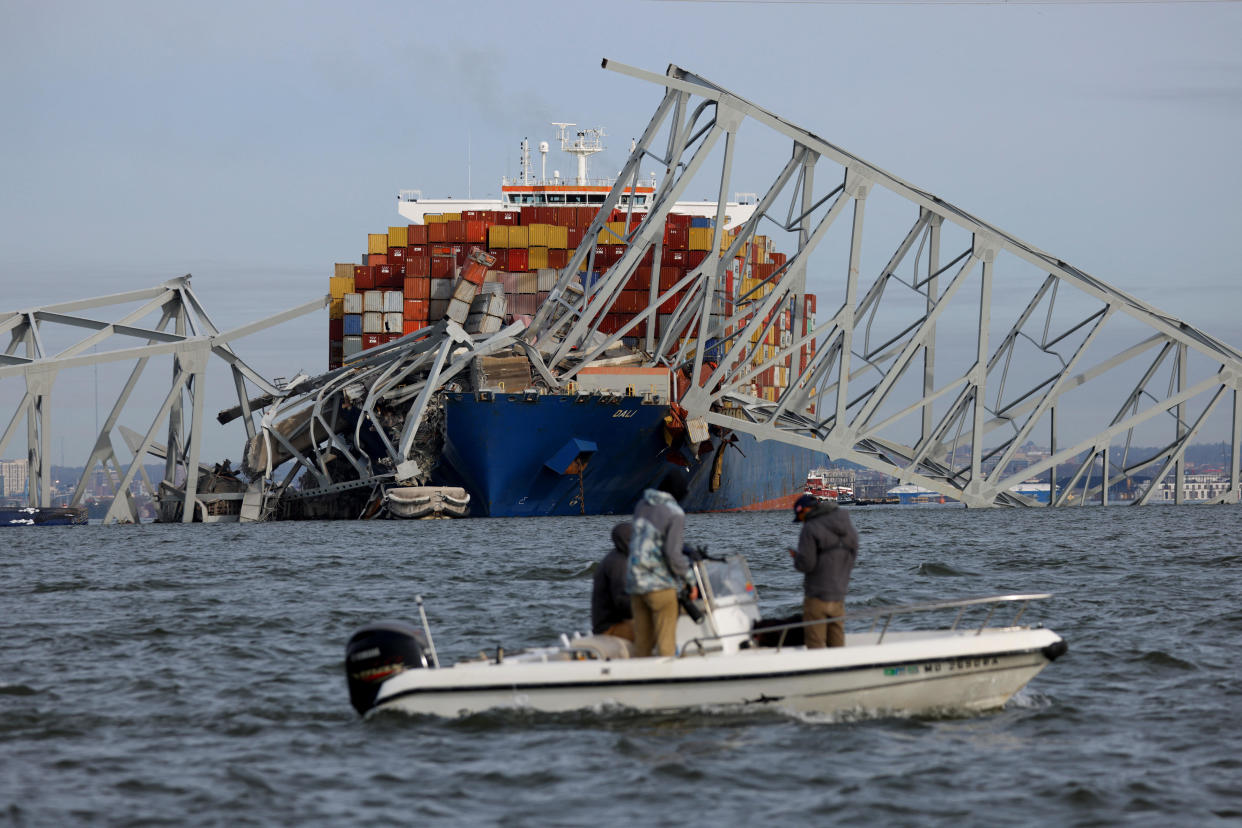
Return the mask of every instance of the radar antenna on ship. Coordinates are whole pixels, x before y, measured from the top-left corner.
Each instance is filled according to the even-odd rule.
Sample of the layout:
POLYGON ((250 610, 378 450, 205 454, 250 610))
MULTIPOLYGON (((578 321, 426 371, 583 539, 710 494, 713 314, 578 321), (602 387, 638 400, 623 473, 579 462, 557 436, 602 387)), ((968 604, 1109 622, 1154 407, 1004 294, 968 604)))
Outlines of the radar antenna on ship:
POLYGON ((601 140, 605 133, 603 128, 588 128, 577 131, 575 138, 571 139, 565 130, 577 124, 565 122, 550 122, 559 129, 557 136, 560 142, 562 151, 576 156, 578 169, 576 182, 579 186, 588 184, 587 167, 587 159, 592 155, 605 150, 601 140))

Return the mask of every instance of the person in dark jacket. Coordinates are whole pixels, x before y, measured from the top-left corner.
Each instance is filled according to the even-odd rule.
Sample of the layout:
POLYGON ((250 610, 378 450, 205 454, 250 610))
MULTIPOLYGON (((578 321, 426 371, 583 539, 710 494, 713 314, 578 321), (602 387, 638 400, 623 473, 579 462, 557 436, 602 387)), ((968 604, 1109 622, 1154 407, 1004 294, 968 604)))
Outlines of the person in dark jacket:
POLYGON ((633 532, 633 524, 627 521, 614 526, 611 533, 613 547, 599 563, 594 574, 591 604, 592 633, 612 635, 633 641, 635 637, 631 601, 626 586, 630 540, 633 532))
MULTIPOLYGON (((797 548, 789 550, 796 569, 804 574, 803 620, 810 622, 844 615, 844 601, 859 545, 859 537, 846 511, 833 501, 820 502, 811 495, 802 495, 794 504, 794 521, 803 523, 797 548)), ((814 624, 805 628, 805 641, 807 649, 845 645, 844 622, 836 621, 828 624, 814 624)))

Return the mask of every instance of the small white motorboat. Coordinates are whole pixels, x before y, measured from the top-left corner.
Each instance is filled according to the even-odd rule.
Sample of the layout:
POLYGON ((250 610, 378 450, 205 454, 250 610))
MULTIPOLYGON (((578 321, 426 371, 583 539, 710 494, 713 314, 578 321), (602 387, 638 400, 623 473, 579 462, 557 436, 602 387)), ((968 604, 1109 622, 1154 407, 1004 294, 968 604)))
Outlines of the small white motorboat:
POLYGON ((400 622, 382 622, 359 629, 347 644, 345 666, 353 706, 364 716, 380 709, 451 717, 506 707, 555 712, 615 706, 651 711, 720 706, 739 708, 767 707, 799 712, 929 713, 947 711, 977 711, 998 708, 1067 649, 1064 640, 1049 629, 1017 625, 1029 602, 1050 594, 1018 594, 862 610, 846 614, 846 646, 812 650, 790 642, 806 624, 765 622, 761 628, 758 598, 743 556, 695 561, 693 570, 702 598, 690 608, 700 621, 685 613, 679 617, 676 656, 633 658, 629 641, 608 636, 563 636, 559 645, 510 653, 500 651, 446 667, 440 665, 419 596, 420 629, 400 622), (953 614, 950 625, 934 629, 927 624, 938 615, 953 614), (1013 615, 1004 626, 992 626, 1000 609, 1013 615), (892 628, 897 620, 914 628, 902 631, 892 628))
POLYGON ((440 486, 424 486, 420 487, 391 487, 384 492, 384 504, 390 517, 404 519, 455 518, 467 517, 469 513, 470 496, 464 488, 440 486))

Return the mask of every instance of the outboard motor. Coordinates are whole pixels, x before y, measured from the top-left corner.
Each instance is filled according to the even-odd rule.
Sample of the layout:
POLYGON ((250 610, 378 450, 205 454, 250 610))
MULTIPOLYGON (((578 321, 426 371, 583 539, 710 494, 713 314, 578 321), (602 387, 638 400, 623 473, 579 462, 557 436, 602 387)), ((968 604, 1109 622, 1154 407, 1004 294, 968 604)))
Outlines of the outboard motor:
POLYGON ((371 708, 384 681, 408 669, 428 668, 427 656, 428 644, 424 632, 404 622, 384 621, 365 626, 354 633, 346 644, 345 668, 352 704, 360 714, 365 714, 371 708))

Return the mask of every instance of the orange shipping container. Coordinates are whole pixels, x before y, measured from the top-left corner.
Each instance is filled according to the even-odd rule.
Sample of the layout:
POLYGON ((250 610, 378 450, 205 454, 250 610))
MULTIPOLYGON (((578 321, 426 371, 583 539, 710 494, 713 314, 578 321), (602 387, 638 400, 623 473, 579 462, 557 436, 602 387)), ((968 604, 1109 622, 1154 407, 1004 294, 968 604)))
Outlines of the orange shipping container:
POLYGON ((411 276, 407 274, 403 286, 403 294, 406 300, 416 299, 417 300, 430 300, 430 280, 428 276, 411 276))
POLYGON ((440 243, 445 243, 449 240, 448 237, 447 227, 445 223, 436 223, 428 226, 428 241, 433 244, 440 243))
POLYGON ((411 224, 407 226, 407 245, 410 246, 428 243, 428 226, 421 224, 411 224))
POLYGON ((404 301, 403 314, 405 320, 414 320, 423 322, 427 321, 429 309, 429 299, 416 299, 406 298, 404 301))

